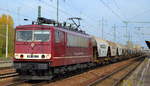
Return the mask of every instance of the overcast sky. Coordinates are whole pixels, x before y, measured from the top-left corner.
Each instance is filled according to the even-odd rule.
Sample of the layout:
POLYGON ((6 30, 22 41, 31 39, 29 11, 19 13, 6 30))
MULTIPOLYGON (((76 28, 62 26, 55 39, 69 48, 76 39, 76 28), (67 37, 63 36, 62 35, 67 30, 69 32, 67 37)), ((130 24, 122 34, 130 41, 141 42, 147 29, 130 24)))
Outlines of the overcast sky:
MULTIPOLYGON (((67 18, 72 17, 81 17, 82 19, 81 24, 81 28, 87 32, 87 33, 100 37, 102 37, 102 19, 103 17, 104 31, 104 39, 115 41, 114 38, 114 29, 113 27, 115 23, 116 27, 116 42, 125 44, 127 37, 126 33, 125 24, 124 25, 123 21, 146 22, 150 22, 150 16, 149 18, 150 12, 150 0, 59 0, 60 5, 58 6, 60 7, 59 12, 59 19, 61 22, 66 21, 68 21, 67 18)), ((1 0, 0 3, 0 14, 10 14, 13 18, 15 22, 15 26, 19 25, 19 24, 23 25, 24 24, 31 24, 31 22, 23 21, 23 19, 27 18, 31 20, 31 21, 36 19, 37 15, 37 8, 40 4, 42 7, 42 16, 48 18, 55 19, 56 21, 56 0, 1 0)), ((130 40, 137 44, 141 44, 142 46, 146 46, 144 40, 149 40, 150 36, 150 28, 149 23, 128 23, 128 27, 127 34, 130 34, 130 40), (136 27, 141 27, 143 28, 138 28, 136 27)))

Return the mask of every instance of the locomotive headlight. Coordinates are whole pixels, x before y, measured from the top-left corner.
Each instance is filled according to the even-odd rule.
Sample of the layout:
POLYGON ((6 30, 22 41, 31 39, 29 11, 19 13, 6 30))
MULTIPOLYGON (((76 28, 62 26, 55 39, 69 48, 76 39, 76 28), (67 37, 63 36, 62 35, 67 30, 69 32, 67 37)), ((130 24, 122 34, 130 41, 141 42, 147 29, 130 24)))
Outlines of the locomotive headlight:
POLYGON ((20 57, 21 58, 25 57, 21 54, 20 57))
POLYGON ((45 55, 43 55, 40 57, 44 59, 45 57, 45 55))

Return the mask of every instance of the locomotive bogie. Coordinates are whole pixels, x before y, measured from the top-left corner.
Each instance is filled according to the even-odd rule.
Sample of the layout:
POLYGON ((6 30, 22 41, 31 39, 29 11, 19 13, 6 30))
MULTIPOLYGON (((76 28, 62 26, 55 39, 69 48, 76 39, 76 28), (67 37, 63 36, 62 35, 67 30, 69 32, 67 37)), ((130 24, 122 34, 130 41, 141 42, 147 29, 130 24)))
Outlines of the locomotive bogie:
POLYGON ((50 62, 49 63, 41 62, 14 62, 14 65, 15 69, 22 70, 47 70, 49 68, 50 62))
POLYGON ((51 64, 49 62, 45 63, 46 62, 14 62, 14 68, 15 68, 17 73, 19 73, 21 79, 36 80, 50 80, 52 77, 52 69, 49 65, 51 64))

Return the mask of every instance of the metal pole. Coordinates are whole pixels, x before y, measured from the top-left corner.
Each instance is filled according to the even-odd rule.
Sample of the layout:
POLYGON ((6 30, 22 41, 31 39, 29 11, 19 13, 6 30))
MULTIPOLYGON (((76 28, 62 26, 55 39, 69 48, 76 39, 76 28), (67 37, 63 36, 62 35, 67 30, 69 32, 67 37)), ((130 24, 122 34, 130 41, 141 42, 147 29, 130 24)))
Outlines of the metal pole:
POLYGON ((125 25, 126 23, 126 33, 127 41, 129 41, 128 30, 127 31, 128 27, 128 23, 126 21, 125 25))
POLYGON ((114 42, 116 42, 116 27, 115 23, 113 27, 114 29, 114 42))
POLYGON ((38 17, 41 17, 41 6, 38 6, 38 17))
POLYGON ((6 30, 6 59, 8 56, 8 17, 7 15, 7 19, 6 30))
POLYGON ((104 34, 103 29, 104 25, 103 27, 104 23, 103 24, 104 20, 102 16, 102 40, 103 38, 103 32, 104 34))
POLYGON ((59 20, 59 0, 57 0, 57 24, 59 20))
POLYGON ((98 25, 99 25, 98 32, 100 28, 100 32, 99 33, 101 34, 98 36, 102 38, 101 32, 102 34, 101 25, 101 20, 100 18, 98 25))

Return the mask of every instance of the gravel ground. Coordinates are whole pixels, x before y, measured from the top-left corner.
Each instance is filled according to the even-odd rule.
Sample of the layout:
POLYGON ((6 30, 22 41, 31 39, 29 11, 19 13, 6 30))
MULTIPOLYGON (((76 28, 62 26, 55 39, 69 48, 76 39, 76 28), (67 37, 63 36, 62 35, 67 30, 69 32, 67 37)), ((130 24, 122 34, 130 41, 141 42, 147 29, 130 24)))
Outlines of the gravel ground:
POLYGON ((110 73, 118 68, 124 66, 122 65, 130 64, 128 63, 132 62, 133 58, 132 61, 130 58, 130 60, 117 63, 101 67, 90 71, 86 72, 82 74, 76 75, 65 79, 54 82, 44 85, 42 86, 86 86, 90 83, 96 80, 101 77, 102 77, 107 74, 110 73))
POLYGON ((150 59, 146 58, 142 63, 131 75, 132 76, 130 76, 124 80, 123 81, 121 84, 121 86, 150 86, 150 59))

